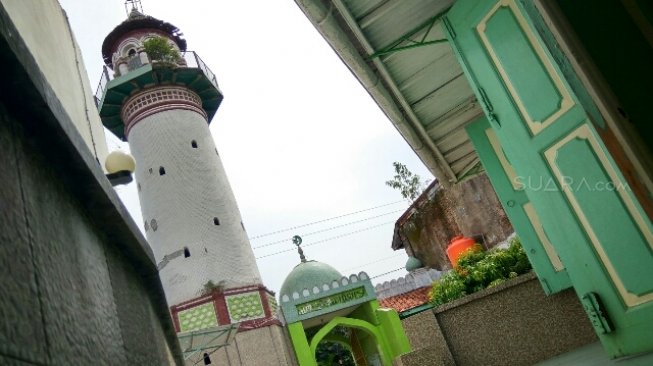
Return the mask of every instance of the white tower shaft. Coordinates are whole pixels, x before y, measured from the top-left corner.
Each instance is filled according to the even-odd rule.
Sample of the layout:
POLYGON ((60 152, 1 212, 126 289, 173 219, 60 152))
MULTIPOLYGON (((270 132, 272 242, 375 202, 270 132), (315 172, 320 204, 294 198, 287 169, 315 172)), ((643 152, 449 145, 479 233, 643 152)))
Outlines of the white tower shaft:
POLYGON ((186 88, 165 86, 146 90, 130 98, 123 107, 131 150, 137 162, 136 177, 147 237, 153 249, 169 304, 177 304, 200 296, 208 283, 231 288, 261 283, 260 276, 241 218, 237 204, 207 124, 206 116, 201 109, 201 101, 195 93, 186 88))

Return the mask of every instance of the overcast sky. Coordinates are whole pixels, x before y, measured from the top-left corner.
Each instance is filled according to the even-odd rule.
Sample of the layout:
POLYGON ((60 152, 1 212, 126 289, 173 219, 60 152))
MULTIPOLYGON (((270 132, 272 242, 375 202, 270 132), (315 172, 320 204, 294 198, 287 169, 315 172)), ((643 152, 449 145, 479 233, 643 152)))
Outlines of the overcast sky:
MULTIPOLYGON (((189 50, 196 51, 215 74, 225 98, 210 127, 236 197, 265 285, 277 293, 286 275, 300 261, 295 251, 259 258, 266 255, 294 248, 289 238, 299 234, 303 239, 307 258, 329 263, 345 275, 365 270, 372 277, 403 267, 407 258, 404 251, 393 252, 390 247, 394 222, 408 206, 398 193, 383 184, 393 175, 392 161, 401 161, 425 179, 432 179, 431 175, 372 99, 292 0, 143 0, 143 10, 147 14, 174 24, 185 34, 189 50), (366 211, 272 235, 258 236, 362 210, 366 211)), ((100 48, 104 37, 126 17, 123 0, 60 0, 82 50, 86 66, 94 91, 101 73, 102 61, 100 48)), ((142 223, 135 183, 117 190, 138 225, 142 223)), ((406 275, 404 269, 372 279, 376 283, 406 275)), ((128 148, 113 136, 107 136, 109 149, 128 148)))

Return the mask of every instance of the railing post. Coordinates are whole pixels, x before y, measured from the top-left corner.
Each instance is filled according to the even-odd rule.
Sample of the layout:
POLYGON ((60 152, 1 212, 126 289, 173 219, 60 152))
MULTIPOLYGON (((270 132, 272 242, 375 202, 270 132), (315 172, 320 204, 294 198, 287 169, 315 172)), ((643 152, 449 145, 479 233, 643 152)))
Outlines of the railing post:
POLYGON ((197 66, 203 71, 204 71, 203 68, 200 63, 200 60, 196 52, 193 51, 193 54, 195 58, 197 66))

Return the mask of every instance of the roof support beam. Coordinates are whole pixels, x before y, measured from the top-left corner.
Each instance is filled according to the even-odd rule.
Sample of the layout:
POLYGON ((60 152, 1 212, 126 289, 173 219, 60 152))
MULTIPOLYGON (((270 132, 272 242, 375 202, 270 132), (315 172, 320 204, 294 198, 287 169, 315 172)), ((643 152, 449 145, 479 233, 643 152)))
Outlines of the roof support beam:
POLYGON ((419 47, 447 42, 449 41, 446 38, 442 39, 426 40, 435 23, 446 14, 449 8, 445 9, 445 10, 421 24, 417 27, 401 36, 387 46, 373 53, 369 58, 372 59, 379 57, 383 55, 419 47), (420 33, 424 28, 426 30, 420 40, 414 40, 413 37, 420 33), (408 44, 401 46, 401 45, 407 42, 408 44))
MULTIPOLYGON (((434 159, 435 165, 428 166, 433 169, 434 174, 439 180, 441 185, 448 188, 453 183, 457 181, 456 175, 446 161, 442 153, 428 135, 420 120, 415 113, 401 92, 383 63, 378 57, 371 60, 388 87, 394 98, 399 104, 401 108, 407 116, 410 123, 410 127, 417 135, 419 141, 427 146, 429 151, 434 155, 434 159)), ((367 40, 362 31, 346 7, 342 0, 334 0, 333 3, 355 36, 357 41, 362 45, 366 52, 370 55, 374 53, 374 49, 367 40)), ((339 38, 346 37, 338 25, 339 38)), ((423 154, 418 154, 423 159, 423 154)))

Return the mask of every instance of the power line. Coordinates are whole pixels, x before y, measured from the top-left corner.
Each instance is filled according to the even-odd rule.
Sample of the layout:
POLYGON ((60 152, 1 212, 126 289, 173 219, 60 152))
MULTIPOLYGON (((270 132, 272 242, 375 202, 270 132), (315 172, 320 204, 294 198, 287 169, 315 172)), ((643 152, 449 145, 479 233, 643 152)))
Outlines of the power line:
POLYGON ((396 269, 380 274, 370 277, 370 279, 372 279, 380 277, 385 275, 388 274, 401 270, 406 268, 402 266, 402 267, 396 269))
POLYGON ((399 203, 405 202, 407 201, 401 200, 402 201, 397 201, 365 209, 336 216, 316 221, 279 230, 267 233, 254 236, 249 238, 249 240, 253 240, 272 235, 293 230, 304 227, 308 226, 341 218, 376 209, 392 205, 399 203))
MULTIPOLYGON (((387 222, 372 226, 362 229, 351 232, 345 233, 337 236, 331 237, 305 245, 302 245, 303 248, 307 247, 312 246, 326 242, 344 237, 350 236, 358 233, 376 228, 385 225, 390 224, 395 222, 393 221, 387 222)), ((280 251, 256 257, 256 259, 260 259, 296 250, 295 248, 280 251)))
POLYGON ((379 259, 366 263, 355 266, 344 270, 343 272, 347 272, 351 270, 360 268, 369 265, 377 263, 394 258, 400 257, 401 256, 405 256, 406 254, 402 252, 403 253, 394 254, 394 255, 379 259))
MULTIPOLYGON (((367 221, 384 216, 403 211, 403 209, 401 209, 374 216, 359 220, 353 221, 343 224, 323 229, 308 233, 302 234, 298 234, 302 237, 305 237, 325 232, 359 223, 367 221)), ((293 238, 286 238, 279 240, 275 241, 252 247, 252 249, 257 249, 270 246, 289 242, 293 238)))

